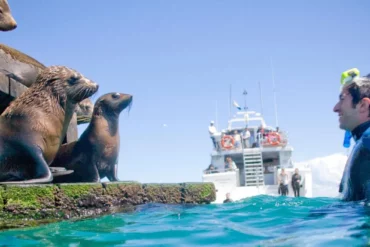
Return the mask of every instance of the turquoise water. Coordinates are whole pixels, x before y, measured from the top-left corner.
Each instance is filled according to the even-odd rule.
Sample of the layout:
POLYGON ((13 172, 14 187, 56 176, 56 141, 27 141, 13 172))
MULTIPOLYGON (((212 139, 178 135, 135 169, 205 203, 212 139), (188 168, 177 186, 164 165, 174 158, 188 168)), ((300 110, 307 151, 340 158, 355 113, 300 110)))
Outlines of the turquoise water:
POLYGON ((365 244, 369 241, 370 233, 369 210, 359 203, 345 203, 333 198, 295 198, 264 196, 258 196, 237 202, 227 204, 191 206, 187 205, 173 205, 151 204, 141 206, 133 213, 120 213, 103 217, 75 222, 69 221, 20 230, 8 230, 0 233, 0 246, 356 246, 365 244))

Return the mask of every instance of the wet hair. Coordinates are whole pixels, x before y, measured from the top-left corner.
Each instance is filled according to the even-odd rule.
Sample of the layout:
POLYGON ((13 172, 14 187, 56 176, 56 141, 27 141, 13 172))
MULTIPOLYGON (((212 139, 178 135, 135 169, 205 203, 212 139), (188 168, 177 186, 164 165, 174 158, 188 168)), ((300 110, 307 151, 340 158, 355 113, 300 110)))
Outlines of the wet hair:
MULTIPOLYGON (((370 99, 370 74, 366 75, 368 76, 353 79, 352 83, 350 83, 347 87, 347 89, 349 93, 352 97, 352 102, 354 109, 358 103, 364 98, 366 97, 370 99)), ((370 116, 370 110, 369 112, 369 118, 370 116)))

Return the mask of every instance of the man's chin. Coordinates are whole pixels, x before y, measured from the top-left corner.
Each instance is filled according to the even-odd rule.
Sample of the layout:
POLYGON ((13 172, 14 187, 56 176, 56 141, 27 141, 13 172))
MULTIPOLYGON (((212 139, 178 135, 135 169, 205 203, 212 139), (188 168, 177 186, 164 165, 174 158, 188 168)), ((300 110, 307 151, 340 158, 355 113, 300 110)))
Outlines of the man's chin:
POLYGON ((341 123, 339 124, 339 128, 343 130, 347 130, 348 128, 344 125, 341 123))
POLYGON ((352 129, 347 126, 343 125, 344 124, 339 124, 339 128, 346 131, 351 131, 352 129))

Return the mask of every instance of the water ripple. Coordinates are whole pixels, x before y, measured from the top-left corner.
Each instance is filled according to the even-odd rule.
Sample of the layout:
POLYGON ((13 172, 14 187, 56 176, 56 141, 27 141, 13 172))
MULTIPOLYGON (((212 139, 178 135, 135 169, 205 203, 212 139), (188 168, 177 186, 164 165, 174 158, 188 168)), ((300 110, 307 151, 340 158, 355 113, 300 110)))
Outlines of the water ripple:
POLYGON ((369 242, 370 231, 369 210, 359 203, 345 203, 332 198, 294 198, 263 196, 258 196, 233 203, 214 205, 175 205, 153 204, 142 205, 133 213, 121 213, 98 218, 74 222, 68 221, 31 228, 4 231, 0 233, 0 246, 154 246, 299 246, 345 246, 364 245, 369 242))

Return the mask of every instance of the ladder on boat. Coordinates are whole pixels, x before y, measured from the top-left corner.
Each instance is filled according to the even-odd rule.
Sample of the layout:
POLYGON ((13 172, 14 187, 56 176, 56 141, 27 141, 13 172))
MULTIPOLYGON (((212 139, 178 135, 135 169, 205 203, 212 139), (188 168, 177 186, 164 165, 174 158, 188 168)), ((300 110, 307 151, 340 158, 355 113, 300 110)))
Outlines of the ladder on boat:
POLYGON ((252 151, 248 149, 248 152, 243 152, 244 169, 245 173, 245 186, 263 186, 264 184, 264 172, 262 156, 261 150, 257 149, 252 151))

